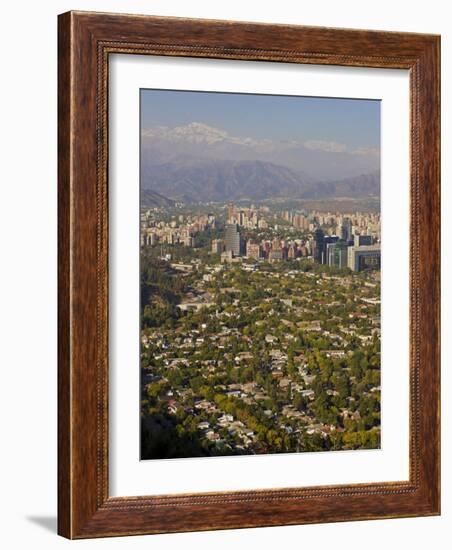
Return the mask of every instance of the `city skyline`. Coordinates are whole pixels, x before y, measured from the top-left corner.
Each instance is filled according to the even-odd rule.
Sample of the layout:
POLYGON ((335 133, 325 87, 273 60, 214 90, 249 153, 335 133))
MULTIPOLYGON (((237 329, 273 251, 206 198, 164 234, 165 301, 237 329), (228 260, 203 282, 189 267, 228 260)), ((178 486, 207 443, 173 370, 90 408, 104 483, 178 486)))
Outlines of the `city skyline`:
POLYGON ((216 238, 211 239, 211 254, 218 257, 220 263, 237 263, 245 260, 259 262, 265 260, 269 262, 306 259, 334 268, 348 268, 354 271, 379 270, 381 265, 381 218, 379 213, 337 213, 299 210, 295 209, 279 211, 275 211, 269 216, 270 209, 266 206, 256 206, 244 207, 231 203, 220 209, 220 216, 209 213, 185 215, 183 204, 176 208, 180 213, 177 217, 173 215, 170 222, 162 221, 156 224, 152 221, 154 217, 153 209, 149 209, 142 214, 141 247, 154 246, 160 243, 162 253, 160 258, 164 258, 163 245, 181 245, 185 247, 195 247, 196 236, 207 229, 216 231, 216 238), (280 220, 279 224, 274 221, 280 220))

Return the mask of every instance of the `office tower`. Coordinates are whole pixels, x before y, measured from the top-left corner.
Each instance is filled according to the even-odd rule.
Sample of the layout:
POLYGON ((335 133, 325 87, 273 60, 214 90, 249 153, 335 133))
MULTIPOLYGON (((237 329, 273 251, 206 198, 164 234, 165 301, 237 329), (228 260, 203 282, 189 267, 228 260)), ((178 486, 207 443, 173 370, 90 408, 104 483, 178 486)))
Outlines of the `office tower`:
POLYGON ((340 227, 340 238, 346 241, 348 241, 352 236, 352 223, 350 219, 348 218, 344 218, 344 219, 341 226, 340 227))
POLYGON ((336 243, 326 243, 325 250, 325 261, 326 265, 330 266, 334 266, 334 250, 336 246, 336 243))
POLYGON ((226 224, 225 237, 225 251, 231 251, 234 256, 240 256, 241 251, 241 247, 240 234, 237 224, 226 224))
POLYGON ((348 261, 348 248, 346 240, 339 240, 336 242, 328 243, 326 246, 326 252, 327 264, 332 267, 344 268, 347 267, 348 261))
POLYGON ((335 244, 339 239, 339 237, 334 235, 324 235, 323 239, 322 248, 322 252, 321 256, 320 263, 327 264, 328 264, 328 245, 333 244, 335 244))
POLYGON ((232 220, 235 216, 235 207, 233 204, 229 204, 227 210, 227 219, 228 221, 232 220))
POLYGON ((314 246, 313 252, 314 260, 319 263, 323 263, 324 247, 324 232, 320 228, 315 231, 314 236, 314 242, 315 248, 314 246))
POLYGON ((368 235, 355 235, 354 238, 354 245, 355 247, 362 246, 369 246, 373 244, 372 236, 368 235))
POLYGON ((369 246, 354 246, 348 248, 348 267, 354 271, 361 271, 373 269, 380 269, 381 265, 381 250, 380 245, 371 245, 369 246))
POLYGON ((287 221, 292 223, 293 219, 294 219, 294 215, 292 211, 284 211, 282 214, 283 219, 287 221))

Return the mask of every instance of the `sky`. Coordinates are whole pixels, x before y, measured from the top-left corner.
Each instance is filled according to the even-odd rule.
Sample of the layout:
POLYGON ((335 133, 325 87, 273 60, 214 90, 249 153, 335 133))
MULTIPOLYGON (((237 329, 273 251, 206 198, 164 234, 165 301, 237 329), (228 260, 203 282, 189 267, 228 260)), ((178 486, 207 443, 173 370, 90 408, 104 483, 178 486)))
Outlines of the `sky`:
POLYGON ((257 139, 268 139, 276 141, 291 140, 319 140, 340 143, 351 149, 361 147, 380 148, 380 100, 320 98, 311 97, 181 91, 155 90, 141 90, 141 125, 143 129, 159 126, 174 127, 196 122, 200 122, 225 131, 232 135, 257 139))

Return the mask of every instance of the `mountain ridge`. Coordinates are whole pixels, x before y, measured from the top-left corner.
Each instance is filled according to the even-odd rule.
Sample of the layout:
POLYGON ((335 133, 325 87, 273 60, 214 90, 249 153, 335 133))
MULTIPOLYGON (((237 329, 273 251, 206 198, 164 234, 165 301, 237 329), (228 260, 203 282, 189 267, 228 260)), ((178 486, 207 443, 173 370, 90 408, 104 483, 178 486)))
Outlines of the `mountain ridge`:
POLYGON ((235 161, 229 160, 199 160, 188 158, 170 162, 142 165, 142 189, 152 191, 172 201, 181 201, 185 203, 210 202, 224 202, 242 200, 260 200, 289 197, 298 198, 315 198, 352 197, 357 198, 380 195, 380 177, 378 172, 347 178, 319 182, 288 167, 269 162, 258 160, 235 161))
POLYGON ((140 193, 140 203, 142 206, 153 207, 174 207, 177 202, 162 195, 154 190, 150 189, 141 188, 140 193))
POLYGON ((341 179, 375 171, 379 166, 379 148, 367 146, 352 146, 337 142, 329 137, 325 139, 308 138, 301 133, 298 139, 271 139, 253 136, 233 135, 222 129, 198 121, 172 127, 162 126, 143 128, 141 134, 142 166, 179 161, 180 156, 200 160, 259 161, 270 162, 284 166, 318 180, 341 179))

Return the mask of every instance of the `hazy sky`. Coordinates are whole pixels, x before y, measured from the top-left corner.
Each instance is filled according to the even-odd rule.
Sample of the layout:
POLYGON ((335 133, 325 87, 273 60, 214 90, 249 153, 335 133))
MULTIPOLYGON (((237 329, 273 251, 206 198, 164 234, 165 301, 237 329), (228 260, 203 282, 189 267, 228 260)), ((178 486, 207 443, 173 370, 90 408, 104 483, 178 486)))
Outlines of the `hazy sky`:
POLYGON ((141 90, 141 121, 143 129, 159 126, 175 127, 194 122, 200 122, 226 131, 232 135, 257 139, 284 140, 315 140, 332 141, 343 144, 348 148, 365 147, 380 148, 380 100, 322 98, 247 94, 153 90, 141 90))

